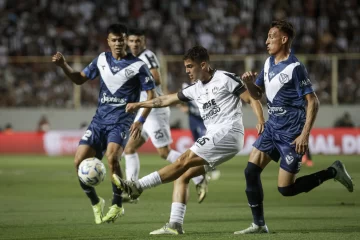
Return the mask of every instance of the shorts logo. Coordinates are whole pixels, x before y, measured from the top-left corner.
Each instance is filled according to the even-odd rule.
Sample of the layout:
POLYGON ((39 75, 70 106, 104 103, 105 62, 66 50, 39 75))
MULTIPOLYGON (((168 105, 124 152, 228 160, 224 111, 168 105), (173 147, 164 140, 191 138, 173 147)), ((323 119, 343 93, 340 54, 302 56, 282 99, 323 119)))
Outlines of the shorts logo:
POLYGON ((124 141, 127 137, 127 136, 126 132, 121 132, 121 134, 120 134, 123 140, 124 138, 124 141))
POLYGON ((288 165, 290 165, 294 160, 294 158, 291 154, 291 153, 285 157, 285 159, 288 165))
POLYGON ((160 130, 154 132, 155 134, 155 139, 159 139, 164 137, 164 135, 162 131, 160 130))
POLYGON ((289 80, 289 76, 287 74, 281 73, 280 72, 280 76, 279 80, 281 84, 284 84, 288 82, 289 80))

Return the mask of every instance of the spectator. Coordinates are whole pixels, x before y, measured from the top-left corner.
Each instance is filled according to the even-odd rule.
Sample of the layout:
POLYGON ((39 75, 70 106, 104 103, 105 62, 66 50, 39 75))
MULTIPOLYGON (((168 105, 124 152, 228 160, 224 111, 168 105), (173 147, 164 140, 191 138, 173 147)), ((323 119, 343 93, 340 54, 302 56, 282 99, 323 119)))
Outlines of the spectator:
POLYGON ((335 121, 334 127, 341 127, 352 128, 356 126, 354 124, 349 113, 347 112, 345 112, 343 116, 342 116, 338 119, 335 121))
POLYGON ((44 114, 40 119, 38 123, 37 131, 40 132, 46 132, 50 130, 50 125, 48 120, 46 116, 44 114))

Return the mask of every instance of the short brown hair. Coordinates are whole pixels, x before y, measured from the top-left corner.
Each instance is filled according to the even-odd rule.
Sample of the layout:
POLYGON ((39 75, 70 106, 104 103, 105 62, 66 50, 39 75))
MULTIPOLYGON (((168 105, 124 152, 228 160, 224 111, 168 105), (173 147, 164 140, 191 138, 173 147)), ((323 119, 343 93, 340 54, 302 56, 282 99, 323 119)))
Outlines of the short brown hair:
POLYGON ((277 21, 273 21, 271 25, 271 29, 273 27, 279 28, 278 29, 283 32, 287 35, 289 39, 289 43, 291 43, 295 36, 295 31, 293 25, 289 22, 285 20, 275 20, 277 21))
POLYGON ((195 46, 187 51, 183 58, 184 61, 188 59, 189 59, 197 63, 205 62, 209 62, 209 55, 206 48, 205 48, 201 46, 195 46))

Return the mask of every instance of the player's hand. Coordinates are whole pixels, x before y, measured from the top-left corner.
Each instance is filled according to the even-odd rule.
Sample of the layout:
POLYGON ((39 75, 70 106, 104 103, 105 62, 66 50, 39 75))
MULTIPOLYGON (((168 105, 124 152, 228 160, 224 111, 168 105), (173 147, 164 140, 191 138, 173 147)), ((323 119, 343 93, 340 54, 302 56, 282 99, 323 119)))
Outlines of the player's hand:
POLYGON ((244 83, 254 83, 255 81, 257 76, 257 72, 247 71, 249 72, 245 72, 242 76, 241 78, 244 83))
POLYGON ((130 130, 130 136, 136 140, 140 138, 141 137, 142 127, 143 126, 141 122, 137 121, 136 121, 131 125, 130 130))
POLYGON ((66 61, 64 56, 59 52, 56 53, 56 54, 52 56, 52 62, 56 64, 58 66, 62 66, 64 65, 66 61))
POLYGON ((295 151, 299 154, 305 154, 308 148, 309 136, 306 136, 302 134, 300 135, 291 143, 296 145, 295 147, 295 151))
POLYGON ((264 128, 265 122, 261 122, 257 123, 256 127, 258 135, 260 135, 264 130, 264 128))
POLYGON ((134 113, 141 107, 137 106, 140 104, 136 103, 128 103, 126 106, 126 112, 130 113, 134 113))

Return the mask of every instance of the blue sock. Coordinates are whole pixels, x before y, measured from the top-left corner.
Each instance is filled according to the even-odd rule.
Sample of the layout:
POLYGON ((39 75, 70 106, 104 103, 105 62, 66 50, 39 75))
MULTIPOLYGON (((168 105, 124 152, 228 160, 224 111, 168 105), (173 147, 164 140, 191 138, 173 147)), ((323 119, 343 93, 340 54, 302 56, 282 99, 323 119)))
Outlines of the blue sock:
POLYGON ((96 193, 95 188, 93 187, 88 186, 83 183, 79 180, 80 184, 81 187, 86 194, 90 200, 92 205, 96 205, 100 200, 96 193))
POLYGON ((248 164, 244 172, 245 172, 246 184, 246 194, 248 199, 248 203, 251 209, 254 223, 259 226, 264 226, 265 224, 263 206, 263 198, 264 198, 262 185, 260 177, 261 171, 262 173, 262 168, 250 162, 248 162, 248 164))
POLYGON ((116 186, 113 182, 112 184, 113 194, 112 205, 116 204, 118 207, 122 207, 122 191, 116 187, 116 186))

